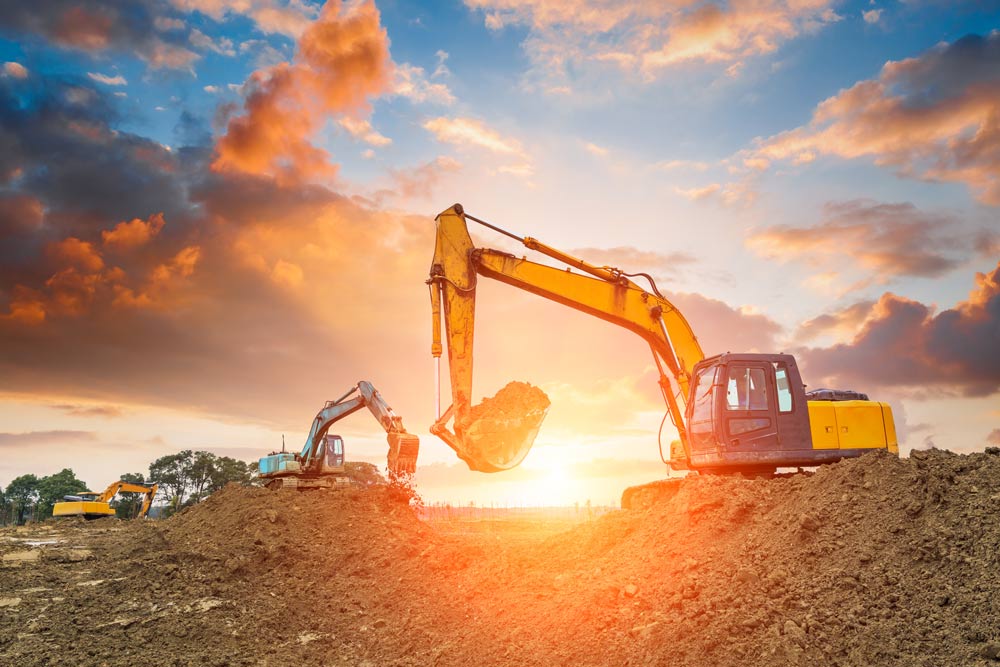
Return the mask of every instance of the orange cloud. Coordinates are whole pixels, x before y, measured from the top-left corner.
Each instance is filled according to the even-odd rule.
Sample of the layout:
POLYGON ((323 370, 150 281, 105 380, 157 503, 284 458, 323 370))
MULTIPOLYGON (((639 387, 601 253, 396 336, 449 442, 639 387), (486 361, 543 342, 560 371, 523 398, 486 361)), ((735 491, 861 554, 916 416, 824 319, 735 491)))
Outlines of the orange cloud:
MULTIPOLYGON (((107 305, 114 307, 153 308, 166 307, 186 279, 193 275, 201 255, 201 248, 196 245, 186 246, 165 260, 148 266, 143 263, 150 259, 123 257, 134 265, 127 271, 119 266, 110 266, 94 244, 75 237, 69 237, 46 246, 46 255, 52 266, 47 278, 36 287, 17 282, 11 291, 6 314, 0 315, 0 319, 30 325, 40 325, 53 316, 78 318, 92 315, 95 308, 99 309, 107 305)), ((145 221, 139 219, 120 223, 112 230, 106 230, 101 233, 105 246, 120 252, 133 249, 150 242, 164 225, 163 214, 155 214, 145 221)))
POLYGON ((370 1, 347 8, 341 2, 331 1, 324 6, 318 19, 306 29, 298 43, 298 53, 293 64, 283 63, 254 73, 246 84, 250 90, 244 105, 244 113, 230 120, 225 134, 217 144, 212 169, 263 175, 277 175, 295 179, 333 176, 336 170, 325 151, 312 145, 310 139, 329 115, 351 115, 364 111, 369 98, 389 90, 392 78, 392 64, 388 50, 388 38, 374 3, 370 1))
POLYGON ((58 262, 69 267, 80 269, 88 273, 100 272, 104 267, 104 262, 99 253, 90 242, 86 242, 74 237, 70 237, 62 241, 51 244, 49 250, 50 255, 58 262))
POLYGON ((117 224, 114 229, 102 231, 102 241, 105 246, 117 249, 131 249, 146 244, 159 233, 165 223, 163 213, 152 214, 147 221, 137 218, 129 222, 124 221, 117 224))
POLYGON ((819 104, 808 125, 763 140, 749 154, 757 159, 811 161, 816 154, 850 159, 869 158, 876 164, 895 168, 901 175, 931 180, 965 183, 983 203, 1000 206, 1000 78, 1000 31, 983 37, 971 35, 951 44, 939 45, 920 56, 884 65, 878 79, 862 81, 819 104))
POLYGON ((17 79, 26 79, 28 76, 28 71, 24 66, 17 62, 4 62, 2 70, 4 76, 8 76, 17 79))

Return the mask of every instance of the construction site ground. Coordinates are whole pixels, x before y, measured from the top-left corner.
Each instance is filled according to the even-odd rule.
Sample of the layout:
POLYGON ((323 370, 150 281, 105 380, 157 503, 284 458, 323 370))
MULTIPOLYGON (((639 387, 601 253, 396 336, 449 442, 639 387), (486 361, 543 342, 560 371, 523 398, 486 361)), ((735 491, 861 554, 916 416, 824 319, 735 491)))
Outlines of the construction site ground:
POLYGON ((576 525, 495 521, 464 527, 422 521, 384 487, 308 492, 229 487, 167 521, 55 522, 0 531, 0 665, 260 665, 265 666, 510 665, 906 665, 1000 665, 1000 455, 927 451, 902 459, 880 453, 822 468, 814 474, 766 480, 713 477, 688 478, 672 497, 640 510, 614 512, 576 525))

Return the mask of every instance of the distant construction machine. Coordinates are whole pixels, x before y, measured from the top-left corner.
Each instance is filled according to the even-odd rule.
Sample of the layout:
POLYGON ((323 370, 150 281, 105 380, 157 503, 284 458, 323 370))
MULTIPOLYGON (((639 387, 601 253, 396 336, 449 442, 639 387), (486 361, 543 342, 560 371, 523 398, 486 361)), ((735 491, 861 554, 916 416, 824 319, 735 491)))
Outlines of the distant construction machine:
POLYGON ((336 401, 327 401, 315 418, 303 449, 299 453, 273 452, 259 460, 259 474, 268 489, 288 488, 309 489, 329 488, 350 483, 346 468, 344 442, 340 435, 327 434, 333 424, 364 407, 369 409, 387 433, 389 449, 387 463, 390 480, 414 474, 419 450, 419 438, 405 430, 401 417, 397 416, 375 388, 368 381, 361 381, 336 401))
POLYGON ((118 493, 139 493, 144 495, 143 503, 136 518, 146 518, 158 489, 158 483, 147 483, 143 484, 117 481, 110 484, 102 493, 87 491, 65 496, 63 501, 54 504, 53 511, 53 517, 70 517, 81 516, 89 520, 112 516, 116 516, 116 510, 110 503, 118 493))
POLYGON ((649 344, 659 375, 659 384, 669 416, 680 437, 661 458, 673 469, 715 473, 770 474, 781 468, 811 467, 880 450, 899 453, 891 408, 860 393, 828 390, 806 393, 794 357, 787 354, 726 353, 707 358, 682 313, 659 292, 652 277, 644 273, 629 273, 614 267, 593 265, 528 237, 520 237, 465 213, 458 203, 436 217, 436 245, 429 278, 433 329, 432 355, 438 359, 437 386, 440 397, 441 320, 445 326, 453 403, 432 426, 430 431, 444 440, 474 471, 495 472, 518 466, 530 448, 546 411, 506 418, 505 427, 517 435, 498 448, 496 424, 484 429, 470 418, 477 277, 483 276, 543 297, 632 331, 649 344), (467 219, 481 224, 567 266, 551 267, 499 250, 475 247, 468 232, 467 219), (632 281, 637 276, 648 280, 649 291, 632 281), (454 416, 454 432, 446 425, 454 416))

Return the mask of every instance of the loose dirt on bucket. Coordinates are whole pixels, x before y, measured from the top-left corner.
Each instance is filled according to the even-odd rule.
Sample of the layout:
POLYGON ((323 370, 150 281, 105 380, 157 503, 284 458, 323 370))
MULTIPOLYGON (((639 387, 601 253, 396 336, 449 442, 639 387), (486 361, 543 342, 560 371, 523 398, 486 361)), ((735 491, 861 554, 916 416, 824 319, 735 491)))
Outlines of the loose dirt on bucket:
POLYGON ((493 396, 472 407, 468 415, 456 422, 456 432, 460 437, 463 447, 459 455, 472 469, 489 472, 516 466, 529 451, 550 403, 548 396, 539 388, 524 382, 515 381, 509 383, 493 396))
POLYGON ((684 665, 1000 665, 1000 455, 926 451, 903 460, 879 453, 786 478, 759 480, 694 476, 683 481, 674 496, 642 510, 614 512, 568 530, 528 533, 521 524, 512 539, 494 521, 490 531, 448 532, 424 521, 383 487, 302 493, 231 486, 167 521, 54 523, 0 532, 0 556, 32 551, 35 560, 6 559, 0 570, 0 664, 23 665, 267 665, 684 665))

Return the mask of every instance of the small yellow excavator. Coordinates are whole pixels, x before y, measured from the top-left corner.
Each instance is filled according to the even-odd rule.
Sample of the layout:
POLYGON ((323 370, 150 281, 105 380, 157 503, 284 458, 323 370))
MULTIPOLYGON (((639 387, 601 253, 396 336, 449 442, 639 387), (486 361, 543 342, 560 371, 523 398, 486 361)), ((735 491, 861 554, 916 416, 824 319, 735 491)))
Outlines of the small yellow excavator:
POLYGON ((899 453, 891 407, 854 391, 822 390, 806 393, 793 355, 784 354, 725 353, 706 358, 695 335, 681 312, 659 292, 651 275, 605 266, 596 266, 529 237, 518 236, 466 213, 458 203, 436 217, 436 242, 429 280, 432 311, 432 353, 437 365, 436 388, 440 397, 441 323, 444 319, 453 403, 442 415, 438 398, 438 419, 429 430, 446 442, 473 471, 494 472, 513 468, 524 459, 536 436, 546 411, 536 407, 522 415, 506 414, 501 422, 482 427, 471 404, 476 290, 479 275, 543 297, 632 331, 649 345, 659 374, 659 383, 668 415, 680 436, 661 457, 672 469, 713 473, 772 474, 779 468, 812 467, 877 450, 899 453), (565 265, 553 267, 493 249, 474 246, 466 222, 472 220, 565 265), (631 279, 640 276, 650 283, 646 290, 631 279), (454 417, 454 431, 447 427, 454 417))
POLYGON ((102 493, 87 491, 65 496, 63 501, 56 503, 53 508, 53 517, 70 517, 81 516, 89 520, 112 516, 116 515, 116 510, 111 505, 112 499, 120 492, 144 494, 143 503, 137 517, 146 518, 158 489, 158 483, 140 484, 118 481, 111 483, 102 493))
POLYGON ((295 488, 302 490, 326 488, 349 484, 345 459, 344 442, 340 435, 327 434, 333 424, 364 407, 369 409, 386 432, 389 446, 387 465, 391 481, 414 474, 419 450, 419 438, 404 429, 401 416, 396 415, 370 382, 361 381, 336 400, 327 402, 314 419, 304 447, 299 453, 273 452, 259 460, 259 475, 268 489, 295 488))

